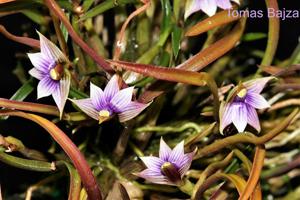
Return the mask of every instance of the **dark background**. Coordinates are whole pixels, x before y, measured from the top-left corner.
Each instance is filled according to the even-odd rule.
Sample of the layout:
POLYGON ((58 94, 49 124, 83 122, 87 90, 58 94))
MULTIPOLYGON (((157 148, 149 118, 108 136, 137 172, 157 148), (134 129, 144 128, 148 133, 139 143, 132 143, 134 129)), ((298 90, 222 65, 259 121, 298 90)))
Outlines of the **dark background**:
MULTIPOLYGON (((29 52, 30 48, 11 41, 0 35, 0 56, 1 60, 0 65, 0 98, 10 98, 21 85, 19 81, 12 72, 16 66, 17 62, 16 54, 29 52)), ((25 145, 31 148, 40 150, 45 152, 51 143, 51 139, 42 128, 29 121, 12 118, 4 122, 0 120, 0 134, 16 136, 17 138, 22 140, 25 145)), ((0 163, 0 183, 5 190, 10 190, 10 192, 18 191, 19 192, 25 190, 25 185, 32 183, 36 183, 37 177, 41 178, 41 173, 25 171, 4 165, 0 163), (23 185, 24 189, 19 187, 23 185)), ((298 38, 300 35, 300 18, 296 19, 288 19, 284 21, 281 21, 281 25, 279 45, 276 58, 284 59, 289 57, 298 43, 298 38)), ((24 25, 32 22, 24 16, 19 14, 16 14, 0 18, 0 24, 4 25, 11 33, 22 36, 24 25)), ((249 19, 247 23, 247 28, 246 32, 267 32, 268 28, 268 22, 266 18, 261 19, 249 19)), ((279 0, 279 7, 294 10, 300 10, 300 2, 295 0, 279 0)), ((266 46, 266 39, 253 42, 249 42, 245 44, 252 48, 256 48, 264 50, 266 46)), ((250 2, 249 9, 259 10, 265 7, 264 0, 255 0, 250 2)), ((20 58, 21 59, 25 69, 28 70, 32 67, 29 61, 26 57, 20 58)), ((35 101, 36 95, 35 91, 26 101, 35 101)), ((32 34, 34 33, 34 29, 38 29, 39 27, 33 24, 32 34)), ((43 100, 38 102, 43 102, 43 100)))

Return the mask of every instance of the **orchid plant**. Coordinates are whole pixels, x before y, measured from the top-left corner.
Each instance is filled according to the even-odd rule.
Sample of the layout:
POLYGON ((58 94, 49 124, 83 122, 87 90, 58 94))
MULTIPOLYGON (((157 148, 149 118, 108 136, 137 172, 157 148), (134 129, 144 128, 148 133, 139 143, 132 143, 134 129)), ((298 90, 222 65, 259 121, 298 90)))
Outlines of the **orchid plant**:
MULTIPOLYGON (((299 61, 300 49, 295 42, 297 38, 285 38, 285 30, 279 36, 280 18, 274 17, 254 19, 229 14, 243 13, 243 9, 258 8, 280 14, 280 8, 288 5, 286 1, 282 1, 279 8, 277 0, 253 1, 225 0, 158 0, 82 1, 29 0, 25 1, 1 0, 0 5, 0 33, 9 40, 30 47, 25 49, 1 39, 2 52, 0 80, 2 86, 0 102, 0 199, 68 199, 72 200, 167 199, 221 199, 258 200, 271 198, 278 199, 298 199, 298 172, 296 168, 300 166, 299 145, 299 61), (249 20, 269 20, 269 26, 262 22, 260 32, 249 25, 249 20), (290 46, 288 52, 282 45, 277 49, 279 39, 290 46), (16 75, 19 81, 12 81, 11 75, 16 75), (18 63, 11 74, 12 63, 18 63), (295 52, 289 55, 293 47, 295 52), (16 172, 14 168, 23 169, 16 172), (69 188, 63 188, 68 183, 69 188)), ((290 25, 289 33, 296 34, 297 29, 290 25)))

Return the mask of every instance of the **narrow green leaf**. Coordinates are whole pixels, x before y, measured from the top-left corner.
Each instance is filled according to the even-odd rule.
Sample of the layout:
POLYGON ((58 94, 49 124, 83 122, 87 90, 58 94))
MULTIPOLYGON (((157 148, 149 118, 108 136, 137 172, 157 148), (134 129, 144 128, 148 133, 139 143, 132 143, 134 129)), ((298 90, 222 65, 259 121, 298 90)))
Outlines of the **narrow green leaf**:
MULTIPOLYGON (((61 22, 60 27, 61 31, 63 35, 65 41, 67 44, 69 34, 68 33, 68 32, 64 24, 62 23, 61 22)), ((70 13, 65 13, 66 16, 69 20, 70 18, 70 13)))
POLYGON ((180 45, 182 33, 183 32, 182 29, 176 26, 173 27, 172 36, 172 47, 173 53, 175 57, 176 59, 177 57, 180 49, 180 45))
POLYGON ((173 22, 172 24, 172 17, 171 19, 172 12, 172 8, 170 4, 170 1, 168 0, 161 0, 162 11, 163 13, 163 18, 161 28, 162 32, 163 31, 167 29, 172 26, 173 22))
POLYGON ((107 0, 103 2, 91 9, 83 15, 80 19, 80 21, 83 20, 85 20, 92 17, 99 15, 108 10, 117 6, 136 2, 136 0, 118 0, 120 1, 112 0, 107 0))
POLYGON ((89 98, 87 97, 89 96, 84 93, 72 87, 71 87, 69 92, 69 96, 72 98, 80 99, 85 98, 89 98))
POLYGON ((266 33, 256 32, 252 32, 254 33, 249 33, 245 34, 242 38, 243 41, 253 41, 266 38, 267 36, 267 34, 266 33))
POLYGON ((89 8, 93 5, 94 1, 95 0, 84 0, 82 6, 82 7, 85 12, 89 10, 89 8))
POLYGON ((46 20, 45 16, 41 14, 38 10, 34 9, 25 9, 27 10, 22 10, 21 12, 30 19, 34 22, 40 25, 44 25, 48 24, 48 20, 46 20))
POLYGON ((9 165, 19 168, 27 170, 37 171, 44 172, 48 172, 53 171, 55 170, 55 166, 54 163, 52 163, 41 161, 25 159, 9 155, 7 153, 1 152, 0 153, 0 161, 1 161, 9 165))
POLYGON ((15 93, 10 99, 11 100, 22 101, 34 90, 33 81, 34 83, 33 79, 31 79, 29 80, 18 89, 15 93))

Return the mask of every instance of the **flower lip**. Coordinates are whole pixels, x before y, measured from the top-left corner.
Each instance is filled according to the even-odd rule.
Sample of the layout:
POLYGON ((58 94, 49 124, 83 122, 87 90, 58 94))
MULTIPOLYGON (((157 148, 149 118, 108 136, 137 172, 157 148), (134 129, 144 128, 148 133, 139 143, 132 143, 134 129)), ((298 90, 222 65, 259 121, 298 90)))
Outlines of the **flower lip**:
POLYGON ((59 63, 57 64, 49 71, 49 76, 50 74, 51 79, 58 81, 59 80, 63 77, 64 73, 63 65, 59 63))
POLYGON ((98 121, 99 119, 99 124, 103 123, 103 122, 108 120, 109 119, 111 114, 110 113, 109 111, 104 109, 105 110, 100 110, 99 112, 98 121))
POLYGON ((246 88, 242 88, 237 94, 238 97, 240 98, 244 98, 247 94, 247 89, 246 88))
POLYGON ((161 169, 162 174, 166 176, 170 181, 174 183, 179 184, 182 182, 181 176, 178 170, 175 165, 170 162, 166 162, 162 164, 161 169))

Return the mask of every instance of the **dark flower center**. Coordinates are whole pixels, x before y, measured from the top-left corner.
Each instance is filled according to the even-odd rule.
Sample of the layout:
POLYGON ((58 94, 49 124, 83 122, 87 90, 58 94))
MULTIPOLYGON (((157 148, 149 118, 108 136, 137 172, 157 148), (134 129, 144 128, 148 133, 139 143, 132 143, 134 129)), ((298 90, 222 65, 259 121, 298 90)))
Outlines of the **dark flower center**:
POLYGON ((60 63, 56 64, 50 71, 49 74, 52 79, 57 81, 60 80, 61 80, 62 76, 63 78, 64 72, 63 65, 60 63))
POLYGON ((176 167, 175 165, 170 162, 165 162, 161 167, 161 171, 163 175, 164 175, 172 182, 176 184, 180 184, 182 180, 181 181, 181 176, 177 168, 176 167))

